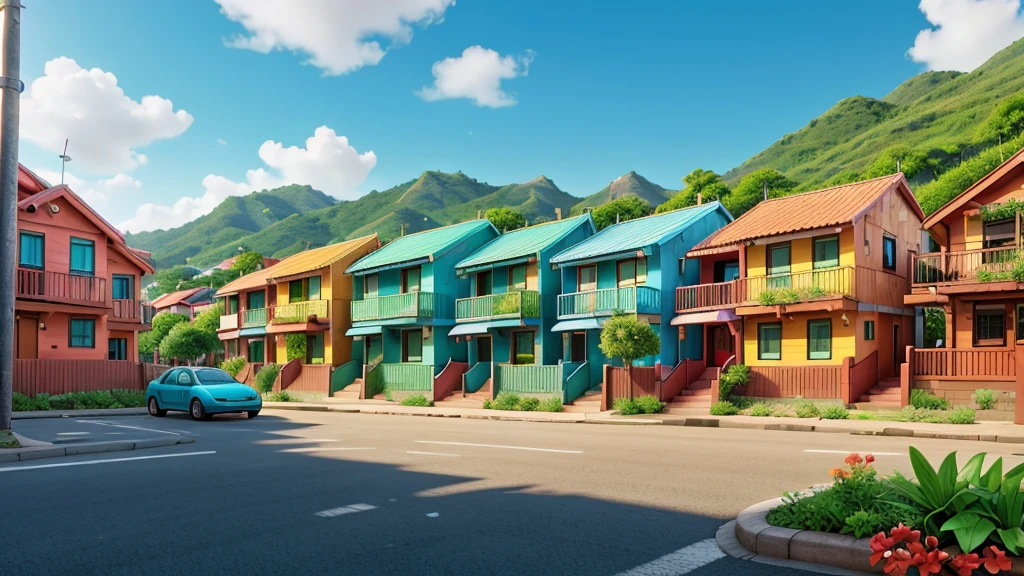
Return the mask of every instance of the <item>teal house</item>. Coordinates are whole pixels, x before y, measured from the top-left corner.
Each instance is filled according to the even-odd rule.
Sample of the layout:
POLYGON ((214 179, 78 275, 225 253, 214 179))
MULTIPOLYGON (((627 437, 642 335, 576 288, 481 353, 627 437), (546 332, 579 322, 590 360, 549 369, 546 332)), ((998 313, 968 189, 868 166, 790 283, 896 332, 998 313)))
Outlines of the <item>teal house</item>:
POLYGON ((631 313, 648 320, 661 336, 661 350, 659 355, 638 360, 637 365, 675 367, 682 358, 702 358, 702 326, 677 327, 669 324, 674 316, 676 287, 700 284, 699 261, 687 261, 685 254, 692 247, 734 219, 718 201, 696 206, 615 224, 554 256, 550 262, 561 270, 561 293, 558 297, 558 322, 551 330, 562 335, 562 358, 565 363, 587 363, 591 385, 597 387, 603 380, 603 364, 622 363, 605 357, 599 348, 601 326, 616 311, 631 313))
POLYGON ((387 390, 423 394, 430 397, 434 390, 434 379, 460 381, 467 367, 466 345, 457 345, 448 334, 455 325, 455 300, 461 295, 469 293, 469 279, 456 276, 456 264, 499 235, 489 220, 475 220, 400 237, 352 264, 345 272, 353 275, 353 300, 351 304, 351 327, 346 334, 360 339, 364 368, 361 397, 370 398, 387 390))
MULTIPOLYGON (((530 373, 533 366, 558 365, 562 357, 561 338, 550 331, 557 321, 557 299, 561 283, 560 272, 552 267, 550 261, 552 256, 594 234, 595 228, 591 215, 587 215, 535 225, 503 234, 460 261, 456 266, 457 275, 468 280, 467 296, 456 301, 456 325, 448 335, 457 344, 465 347, 469 367, 466 375, 464 393, 475 393, 490 384, 495 368, 507 374, 511 366, 521 367, 518 372, 524 374, 530 373)), ((556 395, 561 388, 561 381, 549 390, 539 390, 556 395)))

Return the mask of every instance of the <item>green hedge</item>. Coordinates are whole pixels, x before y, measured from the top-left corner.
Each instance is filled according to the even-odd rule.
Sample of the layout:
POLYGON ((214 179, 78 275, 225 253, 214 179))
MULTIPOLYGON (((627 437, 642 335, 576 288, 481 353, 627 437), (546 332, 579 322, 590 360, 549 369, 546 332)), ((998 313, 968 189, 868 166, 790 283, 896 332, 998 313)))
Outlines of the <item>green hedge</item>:
POLYGON ((142 407, 146 406, 145 397, 145 392, 140 390, 111 390, 107 391, 75 392, 58 395, 40 394, 33 398, 23 394, 15 392, 12 399, 12 406, 14 411, 75 410, 82 409, 101 409, 142 407))

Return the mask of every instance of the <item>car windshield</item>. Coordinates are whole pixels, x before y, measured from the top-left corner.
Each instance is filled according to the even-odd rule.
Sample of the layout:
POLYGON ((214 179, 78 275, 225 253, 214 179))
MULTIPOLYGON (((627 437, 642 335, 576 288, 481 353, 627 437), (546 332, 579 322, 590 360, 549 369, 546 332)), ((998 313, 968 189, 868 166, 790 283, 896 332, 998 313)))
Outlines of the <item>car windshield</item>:
POLYGON ((211 384, 232 383, 237 382, 231 375, 224 371, 219 369, 204 369, 200 370, 196 370, 195 372, 200 384, 211 384))

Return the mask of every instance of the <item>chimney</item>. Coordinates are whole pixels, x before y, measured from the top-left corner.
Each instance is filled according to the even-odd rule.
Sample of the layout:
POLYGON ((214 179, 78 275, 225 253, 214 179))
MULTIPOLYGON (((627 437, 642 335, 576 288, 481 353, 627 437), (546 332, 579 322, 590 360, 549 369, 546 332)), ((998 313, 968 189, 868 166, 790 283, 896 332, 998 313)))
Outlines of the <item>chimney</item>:
POLYGON ((482 217, 482 210, 478 210, 477 213, 477 219, 481 219, 482 217))
POLYGON ((561 220, 562 218, 562 211, 560 207, 556 207, 555 210, 556 220, 561 220))
POLYGON ((698 206, 702 205, 702 193, 700 192, 698 192, 696 196, 696 203, 698 206))

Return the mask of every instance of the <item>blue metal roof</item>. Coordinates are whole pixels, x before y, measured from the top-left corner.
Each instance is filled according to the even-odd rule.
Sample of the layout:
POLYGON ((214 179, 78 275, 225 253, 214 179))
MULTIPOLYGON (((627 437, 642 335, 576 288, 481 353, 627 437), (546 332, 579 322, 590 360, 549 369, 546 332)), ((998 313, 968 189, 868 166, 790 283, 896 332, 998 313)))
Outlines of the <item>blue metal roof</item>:
POLYGON ((345 272, 350 274, 361 272, 439 256, 468 235, 487 227, 493 227, 489 220, 481 219, 425 231, 400 237, 364 257, 353 264, 345 272))
POLYGON ((593 231, 592 217, 588 214, 585 215, 523 228, 503 234, 482 247, 457 264, 460 274, 464 269, 517 259, 536 254, 550 245, 558 241, 578 226, 589 225, 593 231))

